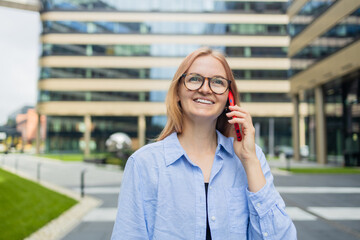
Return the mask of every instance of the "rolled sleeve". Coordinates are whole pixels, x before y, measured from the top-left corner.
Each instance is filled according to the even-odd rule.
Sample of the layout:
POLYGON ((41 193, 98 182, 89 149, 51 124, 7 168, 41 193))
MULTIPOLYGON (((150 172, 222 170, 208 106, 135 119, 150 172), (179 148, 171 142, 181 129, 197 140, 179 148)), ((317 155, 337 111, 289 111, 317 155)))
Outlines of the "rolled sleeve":
POLYGON ((266 184, 259 191, 255 193, 251 192, 247 189, 246 190, 248 201, 248 205, 250 213, 254 215, 258 215, 260 218, 264 216, 276 203, 276 198, 277 192, 273 184, 268 182, 266 182, 266 184))
POLYGON ((261 165, 262 170, 266 180, 266 184, 257 192, 251 192, 246 188, 246 193, 248 201, 248 205, 250 216, 249 235, 250 239, 281 239, 292 240, 297 239, 296 229, 290 217, 285 213, 285 203, 273 184, 273 177, 270 171, 270 168, 261 149, 257 146, 257 155, 261 165))

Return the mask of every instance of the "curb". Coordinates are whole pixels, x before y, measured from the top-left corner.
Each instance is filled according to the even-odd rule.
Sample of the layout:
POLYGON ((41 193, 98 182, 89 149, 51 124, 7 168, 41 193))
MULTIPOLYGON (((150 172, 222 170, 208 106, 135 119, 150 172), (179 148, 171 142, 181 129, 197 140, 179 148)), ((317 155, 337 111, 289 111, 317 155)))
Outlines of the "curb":
POLYGON ((274 175, 288 176, 292 176, 294 174, 285 170, 282 170, 276 167, 272 167, 274 168, 269 168, 271 169, 271 173, 274 175))
POLYGON ((24 240, 58 240, 66 235, 80 223, 82 218, 91 210, 100 205, 100 201, 91 197, 87 196, 77 204, 65 212, 57 218, 51 221, 43 227, 29 236, 24 240))

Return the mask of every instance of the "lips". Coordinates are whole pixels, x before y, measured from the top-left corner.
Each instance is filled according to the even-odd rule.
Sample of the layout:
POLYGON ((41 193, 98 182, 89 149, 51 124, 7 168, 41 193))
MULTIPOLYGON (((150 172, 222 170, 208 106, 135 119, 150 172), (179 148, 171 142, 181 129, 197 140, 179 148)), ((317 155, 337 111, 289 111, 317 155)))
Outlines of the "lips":
POLYGON ((207 104, 211 105, 215 103, 214 102, 208 99, 202 98, 197 98, 193 100, 198 103, 207 104))

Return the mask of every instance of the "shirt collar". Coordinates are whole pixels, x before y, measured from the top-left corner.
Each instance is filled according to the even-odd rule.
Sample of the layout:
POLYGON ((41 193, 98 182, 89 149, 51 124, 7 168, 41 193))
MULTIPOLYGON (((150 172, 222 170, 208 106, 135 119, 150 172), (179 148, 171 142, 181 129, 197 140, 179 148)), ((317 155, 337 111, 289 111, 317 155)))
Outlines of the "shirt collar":
POLYGON ((175 161, 179 159, 184 155, 185 155, 185 152, 180 143, 177 137, 177 133, 175 132, 174 132, 168 136, 164 139, 164 150, 166 166, 168 166, 175 162, 175 161))
POLYGON ((224 150, 232 156, 233 156, 234 151, 233 148, 233 144, 234 138, 232 137, 227 137, 223 135, 220 131, 216 130, 217 134, 217 138, 218 146, 222 147, 224 150))
MULTIPOLYGON (((186 156, 186 152, 185 151, 182 147, 178 139, 177 134, 178 133, 174 132, 168 136, 164 139, 164 149, 166 166, 170 165, 179 159, 184 155, 186 156)), ((217 135, 218 148, 219 146, 220 148, 220 154, 221 152, 222 154, 221 149, 223 149, 229 154, 233 157, 233 140, 235 140, 231 137, 226 137, 221 133, 217 130, 216 129, 217 135)))

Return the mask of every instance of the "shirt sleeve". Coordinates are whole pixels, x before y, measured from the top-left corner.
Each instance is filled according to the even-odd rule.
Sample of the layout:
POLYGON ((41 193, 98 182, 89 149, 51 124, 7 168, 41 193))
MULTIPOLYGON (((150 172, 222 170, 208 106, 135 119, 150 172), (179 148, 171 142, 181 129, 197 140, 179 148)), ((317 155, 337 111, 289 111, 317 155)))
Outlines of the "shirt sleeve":
POLYGON ((138 171, 135 159, 130 157, 127 162, 125 168, 120 191, 118 202, 118 210, 112 234, 111 240, 127 239, 142 240, 149 239, 146 225, 143 202, 141 178, 138 171))
POLYGON ((285 203, 275 188, 273 182, 273 177, 270 171, 270 168, 261 149, 257 145, 257 155, 260 161, 263 172, 267 183, 259 191, 254 193, 247 190, 248 205, 250 214, 248 233, 248 238, 253 240, 257 239, 276 240, 293 240, 297 239, 296 229, 290 217, 285 211, 285 203))

